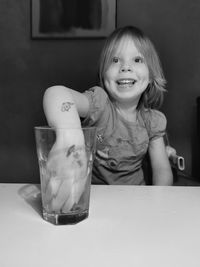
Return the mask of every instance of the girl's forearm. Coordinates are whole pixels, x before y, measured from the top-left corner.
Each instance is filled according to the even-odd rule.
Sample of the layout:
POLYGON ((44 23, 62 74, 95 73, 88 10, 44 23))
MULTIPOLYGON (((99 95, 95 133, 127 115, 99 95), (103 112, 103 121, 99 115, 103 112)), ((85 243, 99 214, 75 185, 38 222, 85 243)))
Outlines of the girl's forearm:
POLYGON ((171 170, 167 169, 165 170, 160 170, 153 173, 153 185, 169 186, 173 185, 173 175, 171 170))

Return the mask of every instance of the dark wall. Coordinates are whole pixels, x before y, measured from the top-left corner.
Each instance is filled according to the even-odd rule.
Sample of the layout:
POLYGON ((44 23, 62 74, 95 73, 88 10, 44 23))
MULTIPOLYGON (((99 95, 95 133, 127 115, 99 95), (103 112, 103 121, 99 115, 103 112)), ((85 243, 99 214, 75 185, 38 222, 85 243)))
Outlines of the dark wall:
MULTIPOLYGON (((56 84, 64 84, 77 90, 82 91, 95 84, 97 67, 99 56, 104 39, 76 40, 31 40, 30 0, 0 0, 0 34, 1 38, 0 47, 0 120, 1 124, 0 139, 0 182, 39 182, 39 175, 35 147, 33 126, 47 124, 42 109, 42 99, 45 89, 49 86, 56 84)), ((140 27, 150 36, 159 52, 168 83, 167 87, 168 91, 164 104, 163 109, 168 119, 168 131, 171 143, 186 160, 187 166, 187 172, 196 174, 195 168, 197 164, 196 137, 196 123, 195 104, 196 98, 200 93, 198 86, 200 81, 200 37, 198 27, 200 23, 200 2, 196 0, 176 0, 172 1, 158 0, 118 0, 117 17, 117 26, 124 26, 128 24, 132 24, 140 27)))

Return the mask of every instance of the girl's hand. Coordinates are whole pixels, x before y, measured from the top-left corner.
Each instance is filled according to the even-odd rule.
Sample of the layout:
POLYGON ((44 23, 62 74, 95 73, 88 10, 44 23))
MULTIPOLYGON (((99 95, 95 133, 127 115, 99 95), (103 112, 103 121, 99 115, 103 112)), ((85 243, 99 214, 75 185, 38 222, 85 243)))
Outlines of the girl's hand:
POLYGON ((51 150, 48 158, 47 167, 47 182, 45 186, 45 194, 44 201, 46 206, 49 211, 56 212, 61 212, 65 213, 69 211, 73 208, 73 205, 78 203, 81 196, 84 190, 87 178, 87 155, 85 150, 85 146, 83 133, 81 129, 77 129, 71 130, 64 130, 57 132, 57 137, 56 141, 51 150))

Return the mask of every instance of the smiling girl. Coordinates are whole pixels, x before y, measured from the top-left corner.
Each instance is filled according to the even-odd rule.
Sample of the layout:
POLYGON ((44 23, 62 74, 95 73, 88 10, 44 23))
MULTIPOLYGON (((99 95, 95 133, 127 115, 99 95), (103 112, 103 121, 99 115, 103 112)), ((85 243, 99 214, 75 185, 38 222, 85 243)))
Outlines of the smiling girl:
MULTIPOLYGON (((66 149, 72 146, 77 147, 84 143, 82 133, 81 126, 96 126, 97 128, 97 143, 96 156, 94 161, 92 182, 98 184, 144 185, 145 181, 142 169, 142 164, 146 154, 149 154, 152 171, 152 179, 154 185, 172 185, 172 174, 163 139, 166 128, 166 119, 163 113, 156 109, 162 104, 165 81, 159 58, 153 45, 147 36, 145 36, 141 30, 132 26, 126 27, 117 29, 110 35, 106 41, 100 58, 99 75, 99 86, 96 86, 83 93, 81 93, 63 86, 54 86, 47 89, 44 96, 44 109, 49 125, 56 128, 63 127, 79 128, 79 131, 69 136, 61 136, 57 132, 57 141, 58 147, 52 148, 55 150, 62 147, 66 149), (84 118, 81 125, 80 118, 84 118)), ((55 162, 53 168, 57 171, 55 162)))

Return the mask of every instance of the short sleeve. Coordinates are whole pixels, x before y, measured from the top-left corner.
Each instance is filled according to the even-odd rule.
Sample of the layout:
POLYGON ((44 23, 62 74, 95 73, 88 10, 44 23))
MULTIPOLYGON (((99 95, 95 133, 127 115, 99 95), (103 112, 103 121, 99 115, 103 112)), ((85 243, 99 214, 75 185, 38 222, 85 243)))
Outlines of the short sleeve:
POLYGON ((165 115, 161 112, 157 110, 151 110, 151 112, 149 114, 149 127, 150 125, 149 134, 149 139, 152 140, 153 140, 160 137, 164 136, 166 132, 166 128, 167 122, 165 115))
POLYGON ((86 117, 83 122, 83 125, 87 125, 90 126, 95 125, 96 121, 97 123, 98 121, 106 111, 106 109, 108 101, 108 96, 106 92, 101 87, 95 86, 84 92, 85 96, 88 98, 89 102, 89 111, 86 117))

